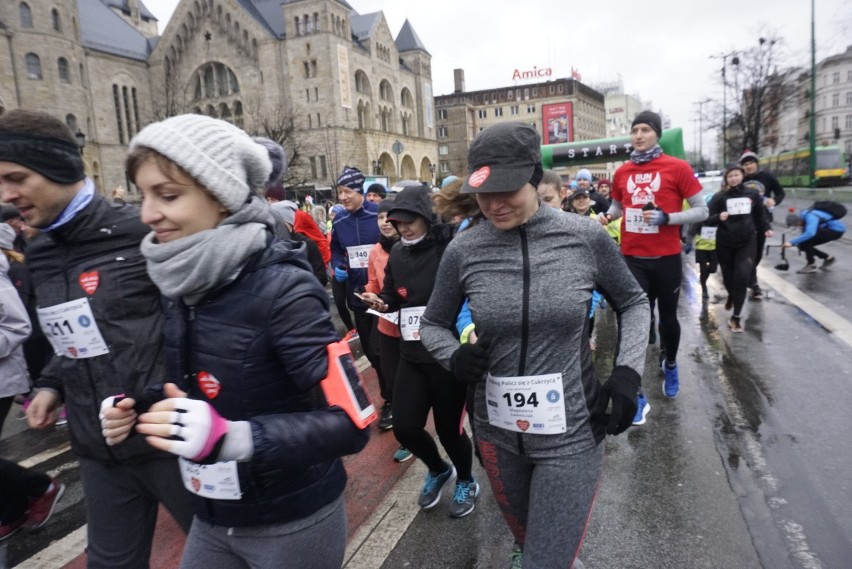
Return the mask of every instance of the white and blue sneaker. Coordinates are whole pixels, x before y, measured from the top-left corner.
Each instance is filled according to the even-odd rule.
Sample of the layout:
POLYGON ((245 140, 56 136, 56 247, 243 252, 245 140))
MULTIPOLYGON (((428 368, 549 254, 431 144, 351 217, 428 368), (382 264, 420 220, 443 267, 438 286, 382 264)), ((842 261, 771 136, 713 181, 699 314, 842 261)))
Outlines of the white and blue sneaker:
POLYGON ((664 360, 660 365, 665 377, 663 384, 663 391, 665 396, 669 398, 673 398, 677 396, 679 392, 679 380, 677 363, 675 363, 674 367, 670 367, 664 360))
POLYGON ((632 423, 632 425, 637 426, 645 424, 647 415, 650 410, 650 406, 646 399, 644 395, 640 393, 637 397, 637 411, 632 423))

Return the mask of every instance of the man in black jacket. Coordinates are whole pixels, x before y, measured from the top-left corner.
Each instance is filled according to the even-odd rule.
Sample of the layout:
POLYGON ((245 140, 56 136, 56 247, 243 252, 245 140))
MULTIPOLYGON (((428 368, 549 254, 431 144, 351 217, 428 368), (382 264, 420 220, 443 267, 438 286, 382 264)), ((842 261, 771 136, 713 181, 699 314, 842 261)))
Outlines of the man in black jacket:
POLYGON ((56 353, 34 381, 35 391, 27 416, 30 426, 40 430, 54 425, 56 408, 64 402, 68 416, 72 448, 78 457, 87 510, 89 567, 148 567, 159 501, 165 505, 185 531, 190 528, 192 511, 189 493, 183 489, 176 459, 147 445, 141 436, 117 446, 106 445, 97 411, 108 414, 114 396, 141 394, 147 385, 162 382, 160 293, 150 280, 138 246, 148 231, 134 206, 110 204, 85 175, 83 162, 73 136, 62 121, 38 111, 13 110, 0 118, 0 196, 15 206, 29 225, 42 231, 29 245, 26 261, 35 287, 39 320, 56 353))
MULTIPOLYGON (((745 173, 744 182, 756 181, 763 185, 764 189, 763 199, 770 223, 773 221, 772 210, 775 206, 780 205, 785 196, 785 191, 776 178, 770 173, 759 168, 758 156, 752 151, 746 150, 740 158, 740 163, 745 173)), ((762 299, 762 292, 757 281, 757 267, 762 258, 765 241, 765 236, 758 232, 757 237, 755 262, 749 284, 752 291, 752 298, 756 300, 762 299)))

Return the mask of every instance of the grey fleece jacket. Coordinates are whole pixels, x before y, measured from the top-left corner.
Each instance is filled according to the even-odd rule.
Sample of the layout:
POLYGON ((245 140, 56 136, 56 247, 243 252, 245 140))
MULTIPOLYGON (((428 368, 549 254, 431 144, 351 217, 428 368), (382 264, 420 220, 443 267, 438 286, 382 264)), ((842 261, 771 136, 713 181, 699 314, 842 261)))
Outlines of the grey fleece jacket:
POLYGON ((484 381, 476 385, 474 417, 478 435, 507 450, 538 457, 561 456, 589 451, 604 438, 602 423, 590 420, 600 392, 589 345, 589 313, 592 291, 596 287, 606 295, 618 317, 619 335, 615 366, 628 366, 641 377, 644 367, 650 316, 647 297, 627 267, 614 241, 596 220, 541 206, 525 225, 507 231, 499 230, 487 221, 457 236, 449 245, 440 264, 436 283, 421 323, 421 342, 442 365, 449 367, 449 359, 460 345, 452 330, 462 301, 467 297, 479 338, 491 337, 490 374, 500 377, 525 376, 562 373, 567 425, 567 432, 554 435, 518 433, 491 426, 487 417, 484 381))

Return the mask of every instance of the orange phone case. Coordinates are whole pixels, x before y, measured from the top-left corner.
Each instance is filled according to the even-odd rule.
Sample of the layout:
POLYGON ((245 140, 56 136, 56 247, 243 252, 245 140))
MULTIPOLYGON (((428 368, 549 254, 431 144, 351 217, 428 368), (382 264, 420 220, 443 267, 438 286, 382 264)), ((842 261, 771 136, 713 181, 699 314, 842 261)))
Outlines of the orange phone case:
POLYGON ((369 426, 378 416, 376 410, 369 397, 357 368, 349 345, 350 333, 340 341, 327 346, 329 360, 327 377, 321 381, 321 387, 330 406, 337 406, 343 409, 358 428, 363 429, 369 426))

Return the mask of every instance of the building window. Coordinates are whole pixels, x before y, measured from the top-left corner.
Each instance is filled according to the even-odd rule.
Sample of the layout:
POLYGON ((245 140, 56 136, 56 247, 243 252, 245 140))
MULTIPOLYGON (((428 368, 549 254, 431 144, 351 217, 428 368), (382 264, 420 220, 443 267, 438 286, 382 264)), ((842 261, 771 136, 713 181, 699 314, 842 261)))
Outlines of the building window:
POLYGON ((62 33, 61 15, 57 9, 53 9, 51 13, 52 17, 52 24, 54 31, 62 33))
POLYGON ((390 84, 388 81, 384 80, 380 83, 380 97, 381 99, 389 102, 393 102, 393 96, 390 84))
POLYGON ((503 116, 503 108, 501 107, 497 107, 494 109, 494 113, 495 117, 499 117, 503 116))
POLYGON ((314 89, 314 101, 317 102, 318 100, 318 89, 316 86, 314 89))
POLYGON ((850 71, 847 71, 847 82, 852 82, 852 70, 848 70, 850 71))
POLYGON ((311 114, 309 114, 307 115, 308 123, 308 127, 309 129, 313 128, 313 119, 311 114))
POLYGON ((534 104, 532 104, 527 106, 527 113, 535 113, 536 111, 536 105, 534 104))
POLYGON ((22 28, 33 28, 32 14, 31 10, 28 4, 22 2, 19 6, 20 22, 22 28))
POLYGON ((447 174, 450 172, 449 165, 447 162, 440 162, 440 172, 443 174, 447 174))
POLYGON ((437 111, 438 119, 441 120, 446 120, 447 118, 447 110, 445 109, 440 109, 437 111))
POLYGON ((848 105, 852 105, 852 92, 847 92, 846 95, 846 104, 848 105))
POLYGON ((125 144, 125 139, 124 124, 122 118, 121 103, 118 84, 113 84, 113 95, 119 139, 121 144, 125 144))
POLYGON ((518 105, 514 105, 510 107, 510 114, 513 116, 515 116, 519 114, 519 107, 518 105))
POLYGON ((839 117, 834 115, 831 119, 831 127, 833 131, 839 127, 839 117))
POLYGON ((305 61, 304 64, 305 78, 313 78, 317 76, 317 64, 316 60, 311 60, 309 61, 305 61))
POLYGON ((66 83, 70 83, 70 77, 68 61, 64 57, 60 57, 57 61, 58 75, 61 81, 66 83))
POLYGON ((488 118, 487 117, 487 109, 481 109, 478 111, 478 115, 480 119, 488 118))
POLYGON ((328 177, 326 158, 323 154, 319 158, 320 169, 321 177, 324 179, 328 177))
POLYGON ((508 101, 509 100, 513 100, 514 98, 514 92, 513 90, 509 90, 507 94, 508 101))
POLYGON ((447 138, 448 136, 448 131, 446 127, 444 126, 439 126, 437 129, 437 134, 438 138, 447 138))
POLYGON ((309 103, 311 102, 310 91, 309 89, 306 89, 306 102, 309 103))
POLYGON ((82 86, 84 87, 86 86, 85 77, 84 67, 82 63, 79 66, 80 81, 82 86))
POLYGON ((845 142, 845 152, 847 155, 852 154, 852 139, 847 139, 845 142))
POLYGON ((78 129, 77 125, 77 121, 75 115, 71 114, 67 114, 65 118, 66 124, 68 126, 72 133, 76 133, 78 129))
POLYGON ((131 138, 135 133, 137 129, 136 129, 132 120, 132 110, 130 104, 129 90, 126 86, 122 86, 122 96, 124 105, 126 122, 127 128, 128 138, 131 138))
POLYGON ((840 72, 838 71, 839 72, 834 72, 832 78, 832 83, 834 84, 838 84, 840 81, 840 72))
POLYGON ((846 115, 845 120, 845 129, 852 129, 852 115, 846 115))
POLYGON ((839 105, 839 93, 836 93, 832 95, 832 107, 835 107, 839 105))
POLYGON ((438 154, 441 156, 445 156, 449 154, 449 149, 448 145, 444 144, 445 145, 439 145, 438 150, 438 154))
POLYGON ((294 19, 296 30, 296 35, 299 36, 303 35, 301 19, 300 17, 295 17, 294 19))
POLYGON ((195 101, 220 97, 237 94, 240 92, 240 86, 236 76, 230 68, 219 62, 211 62, 205 64, 196 70, 194 74, 195 80, 193 99, 195 101))
POLYGON ((42 73, 39 56, 33 53, 28 53, 25 57, 27 75, 29 79, 42 80, 42 73))
POLYGON ((316 179, 318 178, 317 173, 317 164, 316 157, 309 157, 311 172, 311 177, 312 179, 316 179))
POLYGON ((321 118, 320 113, 317 113, 316 118, 316 123, 318 128, 322 127, 321 122, 321 118))

